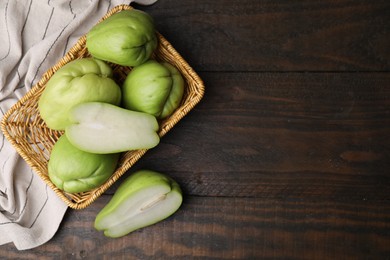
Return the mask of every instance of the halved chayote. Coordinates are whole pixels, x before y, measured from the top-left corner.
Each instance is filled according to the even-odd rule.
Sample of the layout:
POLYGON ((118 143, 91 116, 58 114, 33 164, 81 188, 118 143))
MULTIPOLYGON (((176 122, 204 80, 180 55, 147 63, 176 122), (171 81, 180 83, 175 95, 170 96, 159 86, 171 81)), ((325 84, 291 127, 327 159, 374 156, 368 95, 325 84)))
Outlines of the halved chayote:
POLYGON ((130 150, 145 149, 153 148, 159 143, 160 139, 157 133, 159 126, 155 117, 149 114, 130 110, 106 103, 96 102, 88 102, 77 105, 70 111, 70 124, 65 128, 65 133, 71 143, 78 148, 87 152, 103 154, 108 153, 116 153, 130 150))
POLYGON ((98 214, 95 220, 94 227, 98 230, 104 231, 104 235, 110 237, 120 237, 126 235, 135 230, 152 225, 167 218, 177 211, 182 203, 182 192, 178 183, 166 175, 155 171, 147 170, 141 170, 134 173, 124 180, 120 185, 110 201, 98 214))

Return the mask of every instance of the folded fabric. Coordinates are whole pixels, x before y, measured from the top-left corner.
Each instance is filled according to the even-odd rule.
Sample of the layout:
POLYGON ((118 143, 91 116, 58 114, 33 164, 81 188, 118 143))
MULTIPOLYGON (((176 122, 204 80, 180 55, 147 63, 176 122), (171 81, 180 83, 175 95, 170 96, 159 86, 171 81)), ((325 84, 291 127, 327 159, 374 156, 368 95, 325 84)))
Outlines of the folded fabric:
MULTIPOLYGON (((121 4, 129 4, 133 1, 113 0, 91 0, 87 1, 55 0, 39 1, 27 0, 21 1, 5 0, 0 2, 0 113, 0 117, 38 82, 43 73, 56 63, 76 42, 83 35, 108 11, 115 6, 121 4)), ((37 176, 0 132, 0 245, 13 242, 17 249, 22 250, 36 247, 50 240, 57 231, 68 206, 37 176)), ((145 4, 151 4, 156 1, 141 0, 136 3, 145 4)))

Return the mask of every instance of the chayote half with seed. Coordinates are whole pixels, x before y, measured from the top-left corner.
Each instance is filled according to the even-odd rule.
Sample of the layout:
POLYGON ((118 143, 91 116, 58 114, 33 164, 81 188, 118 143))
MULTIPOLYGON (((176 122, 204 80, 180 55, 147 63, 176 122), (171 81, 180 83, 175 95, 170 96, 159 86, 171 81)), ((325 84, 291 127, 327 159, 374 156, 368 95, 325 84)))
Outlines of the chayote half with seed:
POLYGON ((98 230, 103 230, 105 236, 114 238, 124 236, 138 229, 155 224, 167 218, 176 212, 182 204, 182 192, 179 185, 176 181, 164 174, 155 171, 147 170, 139 170, 131 175, 123 181, 108 204, 98 213, 95 220, 94 227, 98 230))

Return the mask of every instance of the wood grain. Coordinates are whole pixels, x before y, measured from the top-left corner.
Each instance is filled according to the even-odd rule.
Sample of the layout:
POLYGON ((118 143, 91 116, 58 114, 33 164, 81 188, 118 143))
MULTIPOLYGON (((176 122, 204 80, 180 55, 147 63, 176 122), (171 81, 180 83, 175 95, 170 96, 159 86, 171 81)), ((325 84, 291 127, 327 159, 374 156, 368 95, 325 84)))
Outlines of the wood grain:
MULTIPOLYGON (((352 204, 348 202, 327 202, 291 200, 267 200, 252 198, 223 198, 187 197, 181 209, 172 217, 151 227, 139 230, 127 236, 116 239, 106 238, 92 227, 96 211, 107 203, 109 196, 102 196, 94 206, 81 211, 68 211, 62 226, 51 242, 40 247, 23 253, 23 259, 93 259, 262 259, 266 258, 299 259, 341 259, 352 258, 357 259, 363 255, 368 255, 373 259, 384 259, 389 255, 390 231, 389 217, 390 209, 388 203, 373 204, 368 201, 361 201, 352 204)), ((20 257, 20 253, 11 246, 0 247, 0 255, 7 255, 9 259, 20 257)))
POLYGON ((135 169, 148 167, 169 173, 179 181, 188 194, 200 196, 219 196, 260 197, 275 198, 289 196, 304 198, 308 196, 325 199, 359 199, 389 200, 390 181, 388 173, 390 166, 390 143, 388 139, 390 131, 389 105, 390 88, 386 87, 390 79, 387 73, 260 73, 201 73, 207 87, 205 99, 170 133, 164 137, 158 147, 148 152, 135 169))
POLYGON ((207 0, 185 1, 166 0, 157 2, 153 8, 148 7, 143 9, 150 12, 155 18, 157 27, 190 63, 197 71, 388 71, 390 67, 390 54, 388 46, 390 35, 390 2, 386 0, 350 0, 328 1, 313 0, 297 1, 246 0, 240 1, 211 1, 207 0))

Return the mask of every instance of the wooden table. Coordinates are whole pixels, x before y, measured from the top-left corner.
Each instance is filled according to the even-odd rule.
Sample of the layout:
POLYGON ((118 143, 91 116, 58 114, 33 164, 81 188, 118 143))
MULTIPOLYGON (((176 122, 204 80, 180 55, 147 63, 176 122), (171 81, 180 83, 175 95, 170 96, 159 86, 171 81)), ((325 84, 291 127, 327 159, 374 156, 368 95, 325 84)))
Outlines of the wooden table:
POLYGON ((97 212, 109 201, 117 186, 113 186, 91 206, 83 210, 68 210, 56 235, 47 243, 33 250, 18 252, 12 244, 0 247, 0 258, 57 259, 259 259, 267 258, 292 259, 389 259, 390 251, 390 0, 290 1, 242 0, 238 1, 182 0, 161 0, 151 7, 134 6, 148 12, 154 17, 158 29, 198 73, 205 83, 206 91, 203 100, 163 138, 160 145, 146 154, 131 171, 144 168, 165 172, 179 182, 186 196, 180 210, 167 220, 118 239, 108 239, 92 227, 97 212))

